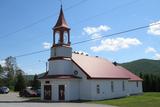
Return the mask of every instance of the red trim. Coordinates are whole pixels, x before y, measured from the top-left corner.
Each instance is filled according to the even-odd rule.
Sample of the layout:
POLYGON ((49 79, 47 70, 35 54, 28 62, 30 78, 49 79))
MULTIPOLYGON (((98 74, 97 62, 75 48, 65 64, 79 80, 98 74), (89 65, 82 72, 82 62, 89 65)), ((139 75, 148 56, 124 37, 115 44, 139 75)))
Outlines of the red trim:
POLYGON ((143 79, 141 80, 128 80, 131 82, 142 81, 143 81, 143 79))
POLYGON ((105 77, 107 78, 101 78, 93 77, 91 78, 86 78, 88 79, 92 79, 90 80, 94 79, 98 79, 103 80, 101 79, 105 80, 103 79, 107 80, 111 79, 115 79, 118 80, 116 79, 120 80, 124 80, 124 79, 128 80, 130 78, 113 78, 107 77, 109 78, 105 77))
POLYGON ((41 79, 82 79, 80 77, 72 75, 45 75, 45 76, 38 78, 41 79))

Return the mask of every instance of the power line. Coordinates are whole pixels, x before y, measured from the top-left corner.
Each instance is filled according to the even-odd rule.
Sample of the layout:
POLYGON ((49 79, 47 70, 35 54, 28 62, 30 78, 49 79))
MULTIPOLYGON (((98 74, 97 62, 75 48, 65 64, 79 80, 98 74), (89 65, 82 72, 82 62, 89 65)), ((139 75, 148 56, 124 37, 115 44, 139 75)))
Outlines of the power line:
POLYGON ((26 53, 21 55, 13 56, 17 58, 27 56, 40 53, 45 52, 50 50, 51 49, 46 49, 44 50, 36 51, 28 53, 26 53))
MULTIPOLYGON (((16 30, 7 34, 0 36, 0 39, 2 39, 10 36, 16 33, 31 27, 37 24, 50 18, 55 15, 57 14, 55 13, 53 14, 48 16, 40 19, 39 20, 32 23, 23 27, 16 30)), ((87 1, 88 0, 81 0, 81 1, 63 10, 67 10, 66 11, 75 7, 87 1)))
POLYGON ((120 10, 118 9, 123 8, 132 4, 134 4, 140 1, 141 0, 134 0, 129 2, 128 2, 117 6, 110 9, 106 11, 104 11, 95 15, 89 17, 78 22, 80 22, 80 23, 88 21, 88 20, 93 19, 97 17, 105 14, 106 16, 106 14, 114 12, 116 10, 120 10))
MULTIPOLYGON (((133 4, 141 0, 133 0, 133 1, 122 4, 108 10, 101 13, 95 15, 87 18, 83 20, 79 21, 81 22, 79 23, 84 22, 97 17, 98 16, 102 15, 106 13, 109 13, 110 11, 114 11, 119 9, 120 8, 133 4)), ((41 19, 36 22, 29 25, 21 28, 15 31, 1 37, 0 38, 1 39, 16 33, 28 28, 33 26, 34 25, 40 23, 40 22, 45 20, 53 16, 54 15, 50 15, 50 16, 45 17, 41 19)), ((88 0, 83 0, 79 2, 78 3, 67 8, 64 10, 68 10, 75 7, 79 5, 85 1, 86 1, 88 0)), ((60 0, 59 1, 62 5, 62 0, 60 0)))
MULTIPOLYGON (((145 25, 147 26, 143 26, 131 29, 119 32, 107 35, 99 37, 86 40, 74 43, 71 45, 74 45, 82 43, 91 41, 103 38, 112 36, 121 34, 130 32, 142 29, 147 28, 151 26, 154 26, 152 25, 145 25)), ((160 24, 160 23, 156 24, 153 25, 157 25, 160 24)))
MULTIPOLYGON (((156 24, 149 25, 138 27, 132 29, 126 30, 119 32, 107 35, 104 36, 91 39, 89 39, 82 41, 77 42, 72 44, 73 45, 81 44, 87 42, 88 42, 99 39, 113 36, 126 33, 135 31, 139 30, 153 26, 158 25, 160 25, 160 23, 156 23, 156 24)), ((51 49, 46 49, 44 50, 36 51, 24 54, 15 56, 13 56, 17 58, 31 55, 40 53, 45 52, 50 50, 51 49)))
MULTIPOLYGON (((56 13, 51 15, 50 15, 39 20, 30 24, 23 27, 14 31, 9 33, 2 36, 0 36, 0 39, 2 39, 12 35, 19 32, 31 27, 37 24, 50 18, 55 15, 56 15, 56 13)), ((101 13, 99 14, 95 14, 97 15, 92 16, 80 21, 81 22, 86 21, 90 19, 94 18, 103 14, 107 12, 113 11, 125 6, 128 5, 132 4, 140 0, 133 0, 133 1, 120 5, 109 10, 101 13)), ((81 0, 81 1, 65 9, 66 11, 79 5, 82 3, 86 2, 88 0, 81 0)), ((61 4, 62 4, 62 0, 59 0, 61 4)))

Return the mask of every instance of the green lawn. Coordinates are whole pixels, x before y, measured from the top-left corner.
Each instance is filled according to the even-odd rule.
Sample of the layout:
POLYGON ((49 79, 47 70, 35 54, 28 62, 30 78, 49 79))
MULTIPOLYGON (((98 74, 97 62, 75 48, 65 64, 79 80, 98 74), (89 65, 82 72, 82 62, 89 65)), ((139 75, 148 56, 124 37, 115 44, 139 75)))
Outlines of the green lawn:
POLYGON ((123 98, 117 99, 108 100, 98 101, 93 101, 92 103, 102 104, 106 104, 118 106, 123 107, 160 107, 160 91, 159 93, 157 92, 151 92, 147 93, 142 94, 144 95, 131 96, 123 98))

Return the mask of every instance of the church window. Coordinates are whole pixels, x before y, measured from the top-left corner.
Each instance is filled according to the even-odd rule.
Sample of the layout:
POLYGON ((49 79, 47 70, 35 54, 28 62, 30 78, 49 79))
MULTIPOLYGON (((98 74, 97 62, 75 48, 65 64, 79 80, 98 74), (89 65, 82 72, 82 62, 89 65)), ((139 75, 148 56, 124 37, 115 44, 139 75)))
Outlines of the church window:
POLYGON ((97 85, 97 94, 100 94, 100 87, 101 86, 97 85))
POLYGON ((125 91, 125 83, 126 82, 122 81, 122 90, 125 91))
POLYGON ((49 81, 45 81, 46 84, 49 84, 51 82, 49 81))
POLYGON ((138 82, 137 80, 136 85, 138 88, 138 82))
POLYGON ((114 92, 114 83, 115 82, 111 81, 111 91, 114 92))

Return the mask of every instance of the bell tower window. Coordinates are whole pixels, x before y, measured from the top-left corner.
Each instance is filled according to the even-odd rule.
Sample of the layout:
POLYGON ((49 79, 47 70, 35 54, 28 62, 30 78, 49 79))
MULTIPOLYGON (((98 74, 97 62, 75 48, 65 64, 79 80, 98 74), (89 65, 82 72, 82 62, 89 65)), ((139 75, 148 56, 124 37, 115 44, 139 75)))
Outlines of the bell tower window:
POLYGON ((68 44, 68 34, 65 30, 63 37, 64 35, 64 44, 68 44))
POLYGON ((54 36, 54 45, 57 44, 61 43, 60 42, 60 36, 59 32, 56 32, 54 36))

